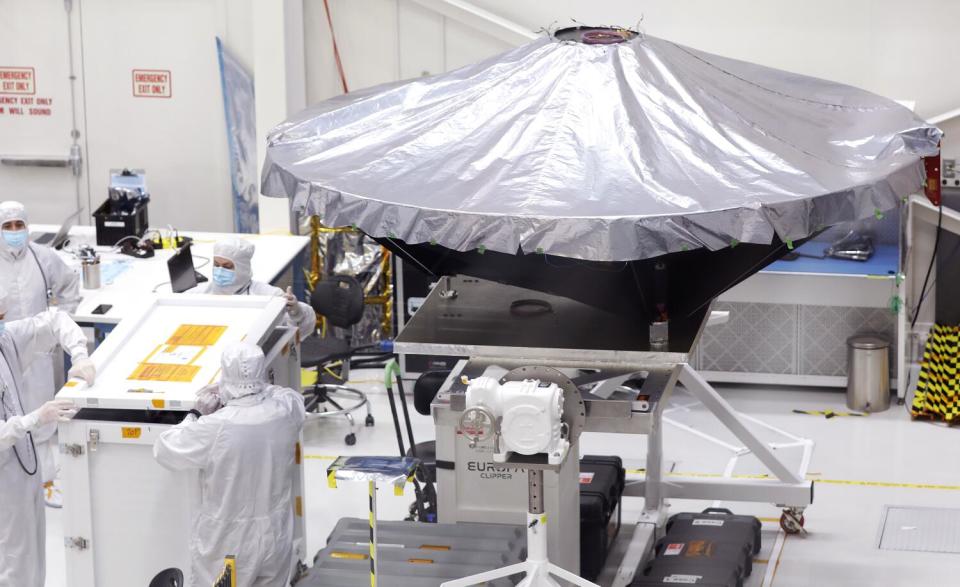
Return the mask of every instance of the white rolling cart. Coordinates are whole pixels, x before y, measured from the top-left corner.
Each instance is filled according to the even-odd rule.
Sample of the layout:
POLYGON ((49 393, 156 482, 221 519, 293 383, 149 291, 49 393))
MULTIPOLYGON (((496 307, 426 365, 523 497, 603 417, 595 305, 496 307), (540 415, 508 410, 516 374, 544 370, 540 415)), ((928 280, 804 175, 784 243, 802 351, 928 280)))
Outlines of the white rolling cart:
MULTIPOLYGON (((299 384, 299 343, 296 328, 283 326, 284 299, 276 297, 234 296, 170 296, 145 299, 138 310, 124 320, 91 357, 99 372, 94 386, 70 381, 57 397, 73 400, 81 410, 74 419, 61 425, 59 435, 64 493, 63 523, 68 587, 130 586, 146 587, 158 572, 173 567, 182 569, 189 579, 189 546, 191 526, 202 496, 197 472, 170 472, 153 460, 153 443, 159 435, 181 421, 194 404, 197 389, 218 379, 221 349, 227 344, 241 339, 259 344, 265 353, 269 381, 282 386, 299 384)), ((305 557, 304 494, 301 450, 298 442, 295 478, 295 538, 293 567, 298 571, 305 557)))

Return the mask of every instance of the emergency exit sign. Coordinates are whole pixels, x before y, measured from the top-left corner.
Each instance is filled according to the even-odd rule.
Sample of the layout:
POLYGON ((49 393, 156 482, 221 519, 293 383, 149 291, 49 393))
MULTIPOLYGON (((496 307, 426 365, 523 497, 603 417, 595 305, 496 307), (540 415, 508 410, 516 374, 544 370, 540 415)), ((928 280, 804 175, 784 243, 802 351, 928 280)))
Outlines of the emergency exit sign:
POLYGON ((170 98, 172 95, 172 85, 171 72, 168 70, 158 70, 132 69, 133 97, 164 98, 170 98))
POLYGON ((0 94, 34 95, 36 91, 35 80, 35 70, 31 67, 0 67, 0 94))

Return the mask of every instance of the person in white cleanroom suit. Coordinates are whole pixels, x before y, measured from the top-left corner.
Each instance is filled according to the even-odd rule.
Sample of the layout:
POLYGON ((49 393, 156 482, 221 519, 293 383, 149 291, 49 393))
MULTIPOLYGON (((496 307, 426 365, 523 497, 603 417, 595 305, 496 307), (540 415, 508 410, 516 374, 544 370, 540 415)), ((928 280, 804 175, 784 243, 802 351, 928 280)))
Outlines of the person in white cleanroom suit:
POLYGON ((160 464, 172 470, 200 469, 202 487, 200 511, 194 522, 191 539, 191 586, 202 587, 213 585, 228 555, 235 555, 239 587, 288 585, 293 544, 293 488, 296 446, 305 417, 303 396, 299 391, 266 384, 264 354, 257 345, 236 341, 222 350, 220 382, 198 391, 197 407, 178 425, 160 435, 154 445, 154 455, 160 464))
POLYGON ((214 263, 212 280, 189 290, 184 293, 201 293, 234 295, 282 296, 286 298, 288 319, 291 324, 298 326, 301 338, 305 338, 316 330, 316 314, 311 306, 297 300, 289 287, 286 291, 266 283, 252 280, 252 268, 251 263, 256 247, 248 241, 237 238, 227 238, 214 244, 214 263))
MULTIPOLYGON (((74 313, 80 300, 78 274, 66 265, 54 250, 45 246, 39 246, 29 242, 29 229, 27 215, 23 204, 13 201, 5 201, 0 204, 0 221, 2 228, 0 243, 0 280, 9 292, 7 320, 16 320, 38 314, 54 306, 68 313, 74 313)), ((29 413, 53 398, 57 387, 54 368, 54 349, 48 349, 35 359, 24 378, 26 392, 23 399, 25 408, 29 413)), ((54 453, 57 444, 51 437, 56 427, 50 427, 33 435, 43 466, 44 480, 51 492, 50 505, 58 506, 59 496, 54 495, 51 483, 56 476, 54 453)))
POLYGON ((42 486, 43 464, 38 458, 33 437, 56 428, 57 423, 74 415, 74 404, 68 400, 47 400, 32 410, 25 410, 30 392, 23 377, 37 361, 45 357, 58 344, 69 352, 74 362, 70 374, 92 384, 96 373, 93 363, 87 358, 87 342, 80 328, 65 314, 56 310, 47 310, 28 318, 6 322, 9 299, 7 292, 0 286, 0 407, 0 587, 44 586, 45 572, 45 512, 42 486))

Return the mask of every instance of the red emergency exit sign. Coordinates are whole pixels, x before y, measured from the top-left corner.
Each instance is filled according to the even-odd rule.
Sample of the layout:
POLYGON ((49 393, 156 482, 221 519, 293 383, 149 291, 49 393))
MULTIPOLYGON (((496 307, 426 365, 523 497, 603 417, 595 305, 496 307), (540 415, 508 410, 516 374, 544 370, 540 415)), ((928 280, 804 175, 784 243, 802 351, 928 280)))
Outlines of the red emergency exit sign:
POLYGON ((158 70, 132 69, 133 97, 168 98, 172 97, 172 78, 170 70, 158 70))
POLYGON ((35 70, 31 67, 0 67, 0 94, 34 95, 36 93, 35 78, 35 70))

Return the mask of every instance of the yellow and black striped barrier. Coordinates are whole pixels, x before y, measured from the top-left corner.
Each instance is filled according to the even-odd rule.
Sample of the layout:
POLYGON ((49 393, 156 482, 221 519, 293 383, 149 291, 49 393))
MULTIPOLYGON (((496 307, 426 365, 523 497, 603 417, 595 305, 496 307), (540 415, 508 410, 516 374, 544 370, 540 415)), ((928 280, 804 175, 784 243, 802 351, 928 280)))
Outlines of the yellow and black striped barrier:
POLYGON ((960 379, 957 374, 960 362, 960 327, 936 324, 932 328, 924 348, 917 387, 911 405, 911 415, 915 418, 940 420, 952 425, 960 421, 960 379))
POLYGON ((376 554, 377 543, 376 530, 376 488, 375 481, 371 480, 368 484, 369 502, 369 530, 370 528, 369 543, 370 577, 371 587, 376 587, 377 579, 376 554))
POLYGON ((224 566, 220 574, 214 583, 213 587, 237 587, 237 583, 236 560, 235 556, 227 556, 224 560, 224 566))

